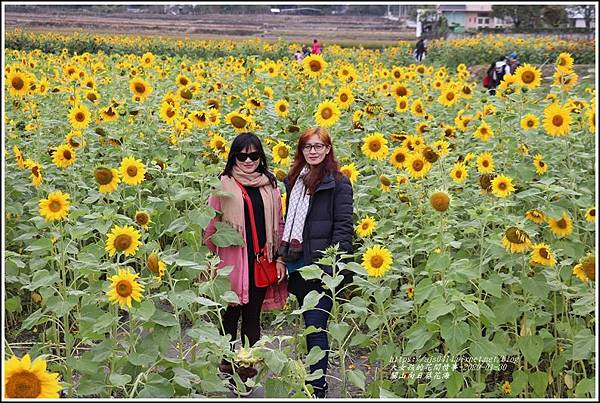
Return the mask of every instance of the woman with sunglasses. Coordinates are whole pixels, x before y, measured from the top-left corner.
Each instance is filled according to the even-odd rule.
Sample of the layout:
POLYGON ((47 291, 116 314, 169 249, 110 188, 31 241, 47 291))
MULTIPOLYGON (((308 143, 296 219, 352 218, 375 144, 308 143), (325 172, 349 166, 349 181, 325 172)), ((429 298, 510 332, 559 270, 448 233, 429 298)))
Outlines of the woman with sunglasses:
MULTIPOLYGON (((353 220, 353 191, 348 178, 340 172, 329 134, 323 128, 311 128, 302 134, 299 140, 293 164, 284 182, 287 194, 286 220, 280 252, 286 264, 288 273, 288 291, 296 296, 301 307, 307 294, 313 290, 325 294, 314 309, 304 312, 304 321, 307 328, 312 325, 323 330, 307 335, 307 347, 309 351, 315 346, 319 346, 323 351, 327 351, 329 347, 326 330, 329 316, 333 303, 331 291, 324 290, 322 280, 304 280, 297 269, 315 263, 322 257, 322 251, 330 246, 338 244, 342 251, 352 254, 353 220)), ((325 398, 327 394, 328 385, 324 376, 312 382, 315 397, 325 398)), ((310 366, 311 373, 321 368, 325 376, 327 369, 328 353, 317 363, 310 366)), ((321 265, 322 269, 331 276, 333 270, 330 266, 321 265)))
MULTIPOLYGON (((258 241, 258 250, 262 250, 265 245, 269 262, 278 259, 277 251, 280 244, 284 225, 282 213, 281 194, 277 186, 276 178, 267 168, 267 160, 260 140, 254 133, 242 133, 237 136, 232 143, 224 171, 220 174, 221 190, 230 196, 209 196, 209 205, 215 210, 222 213, 211 220, 204 234, 204 242, 211 251, 219 255, 220 259, 219 268, 232 265, 233 269, 229 276, 231 288, 238 296, 240 303, 228 306, 223 317, 223 329, 230 337, 232 350, 237 337, 238 321, 241 315, 241 344, 252 346, 260 339, 260 315, 262 309, 269 310, 283 307, 287 300, 287 283, 285 266, 282 259, 276 260, 278 283, 269 287, 256 287, 254 275, 254 267, 255 259, 252 228, 249 214, 250 208, 244 200, 240 184, 244 188, 251 201, 258 241), (243 236, 245 242, 244 246, 217 247, 210 238, 216 232, 216 221, 222 221, 228 223, 243 236)), ((256 375, 257 369, 241 367, 236 370, 243 381, 256 375)), ((226 376, 233 374, 232 364, 223 359, 218 369, 226 376)))

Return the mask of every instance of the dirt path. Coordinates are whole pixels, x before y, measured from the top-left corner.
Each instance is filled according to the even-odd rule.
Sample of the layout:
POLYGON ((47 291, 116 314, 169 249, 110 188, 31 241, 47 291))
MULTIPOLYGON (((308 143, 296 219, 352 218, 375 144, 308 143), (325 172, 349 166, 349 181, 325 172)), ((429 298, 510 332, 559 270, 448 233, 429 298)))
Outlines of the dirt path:
POLYGON ((378 17, 336 16, 251 15, 189 15, 181 16, 159 15, 141 15, 119 14, 107 16, 96 16, 69 14, 44 15, 28 13, 7 13, 5 15, 5 26, 7 30, 18 27, 25 30, 66 32, 79 31, 98 33, 175 36, 184 38, 210 39, 217 38, 240 39, 261 38, 267 40, 275 40, 279 38, 289 41, 311 42, 314 37, 325 43, 354 41, 368 43, 393 44, 400 40, 414 40, 414 30, 401 27, 399 23, 378 17))

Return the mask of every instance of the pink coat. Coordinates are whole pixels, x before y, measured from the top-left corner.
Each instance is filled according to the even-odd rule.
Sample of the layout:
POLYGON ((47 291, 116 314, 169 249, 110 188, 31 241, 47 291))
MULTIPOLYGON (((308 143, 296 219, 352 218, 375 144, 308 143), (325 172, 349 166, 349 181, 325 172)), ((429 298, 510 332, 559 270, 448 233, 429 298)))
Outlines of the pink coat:
MULTIPOLYGON (((242 231, 242 236, 245 242, 244 246, 217 247, 209 238, 216 232, 215 222, 220 221, 220 217, 216 216, 209 223, 205 231, 203 242, 214 253, 220 256, 219 269, 228 266, 233 266, 233 269, 229 275, 232 290, 238 295, 241 304, 247 304, 249 301, 249 281, 248 264, 245 234, 245 227, 242 231)), ((288 296, 287 285, 287 276, 281 283, 275 284, 267 289, 264 301, 262 307, 263 310, 269 310, 281 308, 286 304, 288 296)), ((279 236, 277 248, 281 242, 284 229, 284 222, 282 212, 282 206, 280 202, 275 207, 280 218, 279 227, 279 236)), ((211 207, 217 211, 221 211, 221 202, 220 198, 214 196, 210 196, 208 202, 211 207)), ((273 189, 278 197, 277 199, 281 201, 281 194, 279 189, 273 189)))

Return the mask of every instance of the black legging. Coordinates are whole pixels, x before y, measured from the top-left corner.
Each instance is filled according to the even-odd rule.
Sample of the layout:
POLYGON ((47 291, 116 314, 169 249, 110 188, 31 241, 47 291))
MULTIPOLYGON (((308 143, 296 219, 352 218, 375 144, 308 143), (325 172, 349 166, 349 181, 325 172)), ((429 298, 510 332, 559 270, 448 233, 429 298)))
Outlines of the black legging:
POLYGON ((260 314, 266 291, 266 288, 256 288, 254 281, 254 269, 253 271, 254 260, 252 260, 249 272, 249 300, 247 304, 242 305, 228 306, 223 317, 223 324, 226 334, 230 335, 232 341, 231 346, 233 351, 233 343, 237 338, 238 322, 241 314, 242 319, 241 332, 241 339, 243 346, 247 336, 250 346, 254 345, 260 338, 260 314))

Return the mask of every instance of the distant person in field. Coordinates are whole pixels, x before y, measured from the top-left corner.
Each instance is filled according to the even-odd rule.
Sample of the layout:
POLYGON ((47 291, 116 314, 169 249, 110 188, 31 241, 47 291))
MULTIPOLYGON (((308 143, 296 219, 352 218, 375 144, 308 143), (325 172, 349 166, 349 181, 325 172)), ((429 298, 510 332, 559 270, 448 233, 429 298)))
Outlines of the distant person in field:
POLYGON ((506 74, 511 74, 510 66, 508 63, 508 56, 501 56, 494 62, 490 66, 487 71, 489 85, 487 87, 489 90, 490 95, 495 95, 496 91, 496 87, 500 84, 506 74))
POLYGON ((297 50, 295 54, 294 55, 296 59, 299 63, 302 62, 303 58, 305 57, 304 53, 300 50, 297 50))
POLYGON ((303 46, 302 51, 303 54, 303 58, 309 56, 311 53, 311 49, 307 46, 303 46))
POLYGON ((417 42, 415 46, 414 55, 416 61, 421 62, 424 58, 427 52, 425 42, 426 41, 422 38, 417 41, 417 42))
POLYGON ((312 49, 312 54, 321 54, 322 52, 321 45, 316 38, 313 40, 312 49))
POLYGON ((512 52, 508 57, 508 64, 510 68, 510 74, 513 74, 520 65, 520 61, 519 60, 518 55, 516 52, 512 52))

